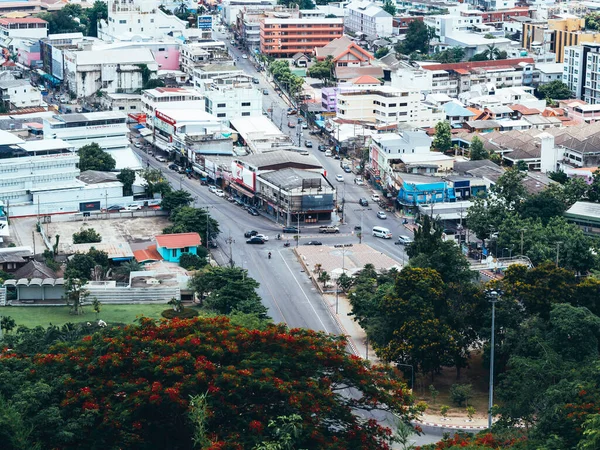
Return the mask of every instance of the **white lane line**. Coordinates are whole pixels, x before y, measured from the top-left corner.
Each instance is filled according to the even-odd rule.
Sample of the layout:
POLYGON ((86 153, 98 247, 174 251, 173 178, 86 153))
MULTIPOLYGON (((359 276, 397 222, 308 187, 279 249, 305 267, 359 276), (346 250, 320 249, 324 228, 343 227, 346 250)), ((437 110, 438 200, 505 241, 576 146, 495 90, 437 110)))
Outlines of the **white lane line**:
POLYGON ((319 315, 299 282, 297 278, 293 272, 285 259, 282 254, 280 250, 278 250, 278 252, 284 263, 293 277, 301 291, 304 296, 308 302, 320 323, 325 331, 325 332, 330 333, 329 331, 321 319, 319 315))

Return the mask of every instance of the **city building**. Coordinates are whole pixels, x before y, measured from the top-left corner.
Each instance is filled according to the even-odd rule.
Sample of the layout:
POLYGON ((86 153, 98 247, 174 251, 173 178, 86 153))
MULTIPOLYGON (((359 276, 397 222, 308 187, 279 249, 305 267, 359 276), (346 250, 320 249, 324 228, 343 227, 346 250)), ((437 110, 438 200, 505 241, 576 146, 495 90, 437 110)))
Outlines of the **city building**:
POLYGON ((112 111, 119 111, 128 114, 134 114, 142 112, 142 105, 141 94, 119 94, 115 93, 111 94, 106 93, 100 99, 100 103, 104 109, 112 111))
POLYGON ((225 125, 229 125, 230 120, 240 117, 257 116, 262 116, 263 110, 263 94, 252 82, 252 77, 245 75, 231 75, 214 78, 210 89, 204 92, 206 112, 212 114, 221 120, 225 125))
POLYGON ((201 244, 201 239, 198 233, 193 232, 191 233, 179 233, 158 235, 155 237, 156 241, 156 249, 161 256, 163 260, 178 263, 182 255, 187 254, 197 255, 197 249, 201 244))
POLYGON ((432 127, 440 121, 444 120, 444 112, 421 101, 421 94, 415 90, 400 89, 387 86, 381 86, 377 88, 362 90, 340 90, 337 95, 337 115, 339 119, 369 122, 377 125, 405 123, 417 127, 432 127))
POLYGON ((255 154, 267 153, 285 149, 289 149, 293 147, 293 143, 289 135, 281 131, 268 117, 262 116, 240 117, 231 121, 232 128, 236 130, 239 135, 241 141, 248 149, 250 153, 255 154))
POLYGON ((182 70, 191 78, 195 68, 208 64, 216 64, 231 65, 233 60, 228 51, 226 44, 221 41, 204 41, 200 42, 194 42, 184 43, 181 47, 181 55, 180 62, 182 70))
POLYGON ((108 0, 108 19, 98 21, 98 37, 105 41, 146 41, 163 37, 168 34, 172 36, 183 33, 188 24, 174 15, 168 15, 159 8, 161 2, 157 0, 108 0))
POLYGON ((344 20, 344 25, 347 30, 354 33, 362 33, 370 37, 388 37, 393 35, 393 16, 385 11, 374 3, 367 1, 354 1, 346 6, 345 10, 346 14, 344 20))
POLYGON ((343 33, 343 19, 335 18, 313 18, 309 19, 289 18, 284 19, 272 18, 267 18, 260 22, 260 49, 261 53, 277 58, 290 57, 297 53, 313 54, 315 48, 325 46, 334 39, 342 37, 343 33))
POLYGON ((123 204, 132 201, 132 197, 123 197, 123 185, 119 182, 92 184, 87 184, 78 179, 80 172, 78 168, 79 157, 74 151, 72 144, 58 138, 32 141, 24 141, 7 131, 0 131, 0 200, 4 205, 4 210, 9 218, 28 216, 36 216, 99 210, 107 204, 123 204))
POLYGON ((146 115, 147 119, 146 128, 153 129, 153 119, 156 109, 161 107, 165 108, 180 109, 197 109, 204 110, 204 97, 199 91, 193 88, 161 88, 149 89, 143 91, 141 101, 142 105, 141 112, 146 115))
POLYGON ((318 61, 323 61, 330 57, 333 59, 334 65, 335 76, 338 81, 347 81, 365 75, 372 77, 379 78, 383 77, 383 69, 378 66, 372 66, 371 63, 374 59, 372 54, 365 50, 356 43, 350 40, 347 36, 332 40, 327 45, 315 49, 315 54, 318 61))
POLYGON ((194 87, 203 92, 212 84, 212 80, 218 77, 232 75, 245 75, 244 71, 235 65, 221 64, 208 64, 197 67, 195 67, 193 71, 192 80, 194 87))
POLYGON ((250 7, 244 7, 238 11, 236 21, 234 32, 238 41, 252 53, 260 51, 260 22, 264 19, 270 17, 276 17, 280 18, 287 17, 300 17, 300 12, 296 7, 292 8, 288 8, 282 5, 277 5, 273 4, 258 5, 254 5, 250 7))
POLYGON ((239 13, 243 10, 247 11, 254 10, 266 10, 275 8, 277 1, 275 0, 225 0, 222 4, 221 14, 224 22, 230 26, 236 23, 239 13))
POLYGON ((150 41, 129 41, 106 43, 102 41, 92 43, 88 48, 82 48, 82 50, 102 51, 113 50, 128 50, 133 53, 146 49, 150 50, 159 71, 169 70, 170 71, 175 71, 180 69, 180 54, 181 40, 167 36, 154 39, 150 41))
POLYGON ((116 171, 125 168, 138 169, 142 167, 139 159, 131 149, 129 145, 127 121, 127 115, 122 112, 106 111, 107 112, 77 113, 73 114, 55 115, 49 118, 44 118, 43 129, 45 139, 57 139, 65 141, 76 150, 88 144, 96 143, 105 151, 112 155, 116 162, 116 171))
POLYGON ((149 49, 141 48, 133 52, 127 49, 99 51, 76 51, 68 50, 64 52, 65 70, 65 77, 69 91, 73 93, 79 98, 95 95, 99 91, 111 93, 133 93, 142 88, 152 78, 156 78, 158 68, 153 55, 149 49))
POLYGON ((535 63, 534 86, 543 85, 557 80, 562 81, 565 66, 564 63, 535 63))
POLYGON ((564 62, 565 53, 566 47, 579 46, 585 43, 600 43, 600 33, 585 30, 585 19, 577 17, 565 17, 567 18, 550 19, 537 22, 523 23, 522 40, 522 46, 528 50, 533 50, 538 47, 556 54, 556 62, 564 62))
POLYGON ((42 95, 39 89, 31 85, 29 80, 0 80, 0 98, 7 111, 12 111, 27 108, 34 108, 45 107, 47 106, 43 99, 42 95))
POLYGON ((575 95, 576 98, 583 100, 589 104, 595 104, 600 103, 600 86, 597 81, 600 73, 600 43, 585 43, 580 46, 574 46, 566 47, 564 51, 564 70, 562 80, 575 95))
POLYGON ((46 21, 39 18, 32 17, 16 18, 8 18, 4 17, 0 19, 0 38, 6 45, 7 39, 18 38, 25 38, 42 39, 47 37, 48 33, 48 24, 46 21))
POLYGON ((42 69, 45 73, 43 78, 55 85, 60 84, 64 79, 64 50, 77 49, 78 44, 87 40, 80 31, 75 33, 50 34, 47 38, 39 40, 40 53, 40 57, 42 64, 42 69))

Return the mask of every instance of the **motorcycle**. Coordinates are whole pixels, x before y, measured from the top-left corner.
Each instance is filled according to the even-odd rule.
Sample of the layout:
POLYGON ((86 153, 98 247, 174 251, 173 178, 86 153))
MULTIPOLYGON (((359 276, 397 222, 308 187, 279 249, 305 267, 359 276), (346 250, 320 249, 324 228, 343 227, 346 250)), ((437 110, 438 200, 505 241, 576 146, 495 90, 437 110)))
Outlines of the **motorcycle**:
POLYGON ((286 242, 282 245, 287 248, 288 247, 290 247, 290 243, 288 242, 286 242))

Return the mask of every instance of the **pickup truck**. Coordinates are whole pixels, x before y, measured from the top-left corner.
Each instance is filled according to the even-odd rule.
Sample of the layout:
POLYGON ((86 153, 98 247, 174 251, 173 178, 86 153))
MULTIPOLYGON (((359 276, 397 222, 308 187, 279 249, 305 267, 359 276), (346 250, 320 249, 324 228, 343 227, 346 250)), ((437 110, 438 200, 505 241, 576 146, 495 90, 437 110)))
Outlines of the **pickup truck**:
POLYGON ((335 226, 321 226, 319 229, 319 233, 339 233, 339 228, 335 226))

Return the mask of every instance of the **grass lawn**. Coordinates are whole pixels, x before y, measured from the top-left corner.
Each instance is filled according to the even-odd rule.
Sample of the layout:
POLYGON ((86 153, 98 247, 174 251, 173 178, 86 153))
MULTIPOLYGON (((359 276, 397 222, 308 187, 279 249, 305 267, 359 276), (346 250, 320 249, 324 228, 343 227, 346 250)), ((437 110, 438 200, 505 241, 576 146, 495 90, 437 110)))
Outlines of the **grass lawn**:
MULTIPOLYGON (((95 320, 96 316, 91 306, 84 307, 84 315, 77 316, 69 314, 69 307, 65 306, 43 307, 6 307, 0 308, 0 316, 10 316, 16 321, 17 325, 23 325, 29 327, 34 327, 38 325, 45 326, 51 324, 59 326, 69 322, 75 323, 91 321, 95 320)), ((160 312, 171 307, 165 304, 139 305, 114 305, 102 304, 99 318, 103 320, 109 324, 114 323, 132 323, 139 316, 144 316, 152 318, 160 318, 160 312)))

